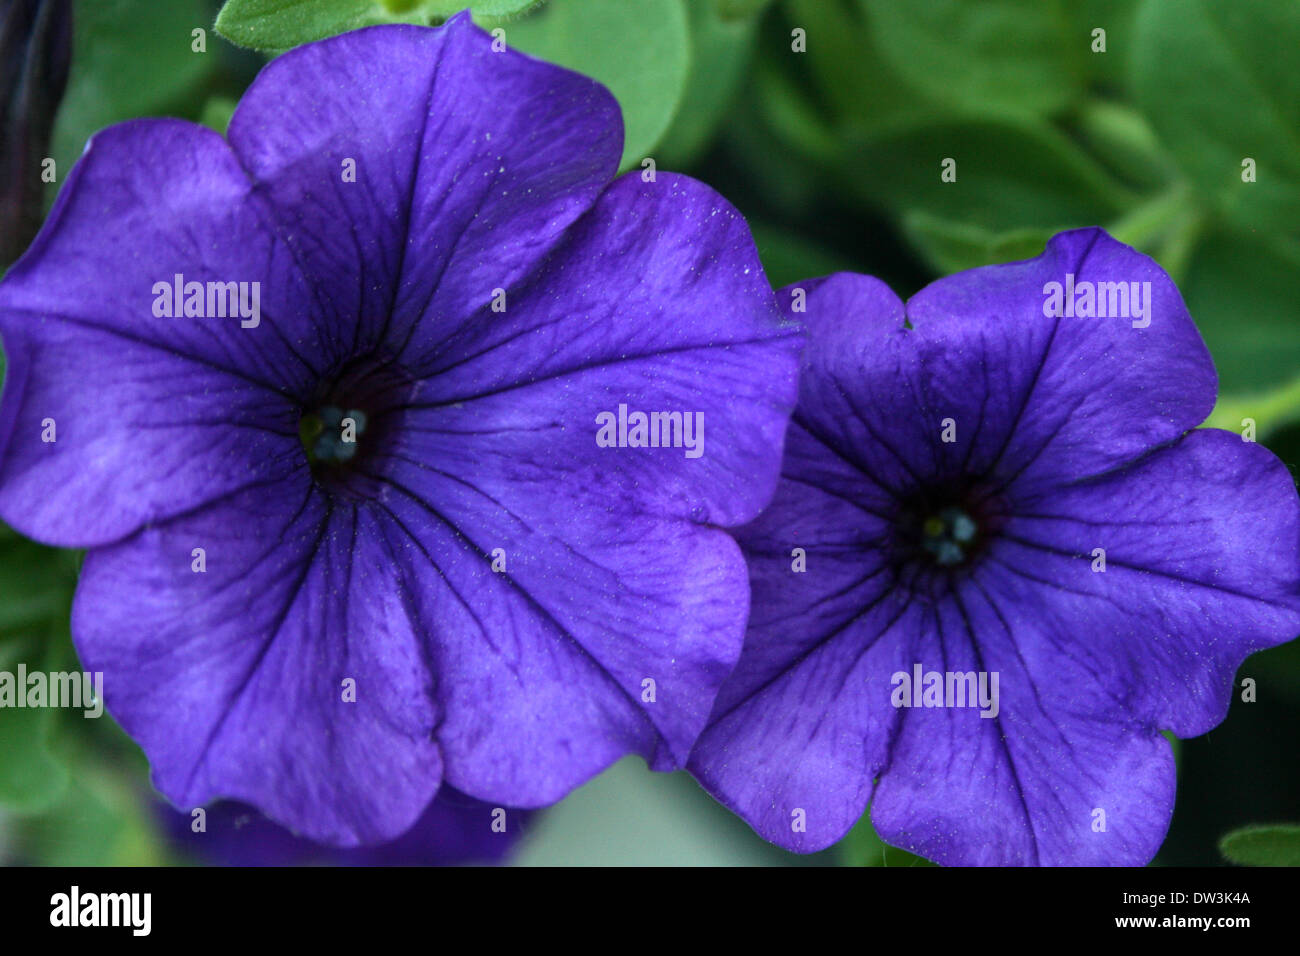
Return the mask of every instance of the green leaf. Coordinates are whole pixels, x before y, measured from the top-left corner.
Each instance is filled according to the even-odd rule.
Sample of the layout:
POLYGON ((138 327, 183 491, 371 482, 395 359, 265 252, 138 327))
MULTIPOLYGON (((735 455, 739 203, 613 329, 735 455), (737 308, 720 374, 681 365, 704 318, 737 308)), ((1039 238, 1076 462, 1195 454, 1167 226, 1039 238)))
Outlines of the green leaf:
MULTIPOLYGON (((26 698, 26 686, 17 686, 18 664, 24 664, 29 672, 67 670, 64 638, 76 575, 77 553, 47 548, 19 536, 0 524, 0 669, 15 681, 14 691, 26 698)), ((68 775, 63 762, 50 749, 49 740, 56 727, 58 712, 52 708, 0 707, 0 807, 24 813, 39 811, 58 799, 67 785, 68 775)))
POLYGON ((198 121, 202 124, 209 127, 224 136, 237 105, 234 99, 222 96, 217 96, 209 99, 205 104, 198 121))
POLYGON ((155 798, 143 780, 127 778, 113 768, 83 762, 78 775, 65 790, 60 800, 39 816, 19 821, 16 844, 19 851, 27 860, 41 866, 156 866, 164 863, 155 824, 149 815, 150 804, 155 798))
POLYGON ((192 30, 208 28, 210 15, 204 0, 78 0, 75 6, 74 50, 67 91, 56 121, 52 149, 61 183, 68 169, 83 150, 89 135, 108 125, 139 116, 171 114, 194 115, 188 104, 217 68, 218 56, 209 41, 207 53, 193 52, 192 30))
POLYGON ((802 280, 824 276, 841 271, 853 271, 854 264, 838 254, 798 236, 764 223, 751 221, 750 225, 761 260, 769 281, 777 289, 802 280))
POLYGON ((718 126, 738 94, 752 55, 757 27, 756 20, 723 20, 714 11, 712 0, 688 0, 692 56, 688 80, 680 105, 669 129, 657 149, 660 164, 668 168, 682 168, 690 164, 711 142, 718 126))
POLYGON ((444 19, 467 7, 471 9, 475 20, 489 20, 493 21, 506 20, 524 14, 547 0, 471 0, 426 0, 423 9, 436 17, 444 19))
POLYGON ((1029 228, 995 233, 967 223, 946 221, 919 210, 904 214, 902 225, 904 234, 921 252, 936 271, 945 274, 986 265, 1016 261, 1033 258, 1042 253, 1048 240, 1058 229, 1029 228))
POLYGON ((1189 309, 1209 347, 1219 373, 1221 395, 1249 395, 1290 382, 1300 367, 1300 323, 1295 312, 1300 290, 1300 243, 1243 233, 1220 231, 1207 235, 1196 248, 1180 289, 1189 309))
MULTIPOLYGON (((1255 423, 1255 436, 1261 439, 1274 433, 1285 426, 1300 422, 1300 376, 1281 386, 1258 394, 1221 396, 1204 425, 1210 427, 1241 432, 1248 418, 1255 423)), ((1300 690, 1300 673, 1295 684, 1300 690)))
POLYGON ((1293 231, 1300 218, 1300 75, 1286 52, 1300 48, 1300 4, 1261 0, 1235 0, 1231 2, 1145 0, 1137 11, 1133 79, 1137 100, 1185 173, 1218 209, 1248 228, 1293 231), (1243 160, 1254 159, 1256 182, 1243 182, 1243 160))
MULTIPOLYGON (((265 51, 281 51, 304 43, 322 39, 364 26, 387 22, 395 22, 401 17, 375 0, 228 0, 218 15, 215 28, 220 35, 237 45, 265 51)), ((428 22, 418 11, 411 19, 416 22, 428 22)))
POLYGON ((638 757, 626 757, 580 787, 532 824, 514 861, 517 866, 758 866, 787 863, 797 859, 760 839, 744 823, 711 798, 685 773, 652 773, 638 757))
POLYGON ((1084 44, 1083 68, 1092 86, 1118 98, 1127 98, 1130 76, 1129 67, 1133 49, 1133 24, 1139 0, 1071 0, 1066 5, 1066 12, 1070 20, 1071 37, 1084 44), (1105 30, 1105 52, 1093 52, 1093 31, 1097 29, 1105 30))
POLYGON ((57 800, 66 788, 69 775, 65 766, 51 754, 47 741, 55 719, 49 708, 2 708, 0 712, 0 806, 8 810, 27 813, 43 810, 57 800))
POLYGON ((773 0, 698 0, 702 3, 708 3, 717 16, 724 20, 733 21, 747 19, 755 19, 771 4, 773 0))
POLYGON ((934 867, 934 863, 884 843, 875 832, 867 812, 835 847, 842 865, 860 867, 872 866, 887 867, 934 867))
POLYGON ((1128 105, 1101 99, 1092 99, 1081 105, 1076 115, 1074 130, 1092 152, 1130 183, 1143 189, 1165 187, 1177 174, 1176 166, 1159 141, 1146 117, 1128 105))
MULTIPOLYGON (((909 0, 859 0, 869 22, 873 51, 910 83, 936 101, 958 109, 984 113, 1004 111, 1040 115, 1062 110, 1083 88, 1083 58, 1089 54, 1090 35, 1073 29, 1063 0, 909 0)), ((810 34, 809 47, 819 39, 810 34)))
POLYGON ((1247 827, 1226 834, 1219 842, 1219 848, 1224 857, 1237 864, 1255 866, 1300 866, 1300 825, 1259 825, 1247 827))
POLYGON ((67 612, 76 580, 76 553, 49 548, 10 533, 0 543, 0 639, 16 636, 34 627, 42 627, 52 619, 60 617, 67 612))
POLYGON ((234 44, 274 54, 308 42, 313 42, 366 26, 393 23, 436 25, 467 7, 481 24, 496 25, 520 16, 541 5, 547 0, 227 0, 216 20, 216 32, 234 44))
POLYGON ((943 114, 943 110, 910 85, 880 56, 874 53, 864 17, 853 0, 787 0, 783 7, 786 28, 779 48, 768 47, 762 65, 769 67, 784 63, 795 78, 810 77, 820 97, 830 106, 835 118, 860 131, 868 131, 905 122, 917 123, 927 116, 943 114), (806 32, 807 52, 794 54, 791 49, 791 31, 797 28, 806 32))
POLYGON ((690 42, 687 16, 682 0, 639 0, 635 4, 606 0, 552 0, 534 14, 508 26, 506 42, 527 53, 591 76, 609 88, 622 108, 625 130, 623 168, 638 164, 652 151, 669 126, 683 95, 690 66, 690 42))
POLYGON ((1133 203, 1133 195, 1110 178, 1079 146, 1045 123, 1004 117, 975 120, 956 120, 872 135, 860 140, 847 158, 845 187, 875 206, 900 214, 914 209, 945 220, 972 224, 994 233, 1027 228, 1051 228, 1099 225, 1133 203), (955 182, 941 180, 942 161, 955 159, 955 182))
MULTIPOLYGON (((53 708, 0 707, 0 807, 22 813, 38 812, 53 804, 66 790, 70 775, 63 763, 50 751, 49 740, 58 713, 53 708)), ((46 670, 46 660, 53 658, 43 639, 46 628, 40 637, 8 638, 0 639, 0 670, 17 682, 19 662, 25 664, 29 672, 46 670)), ((16 687, 14 692, 26 696, 26 687, 16 687)))

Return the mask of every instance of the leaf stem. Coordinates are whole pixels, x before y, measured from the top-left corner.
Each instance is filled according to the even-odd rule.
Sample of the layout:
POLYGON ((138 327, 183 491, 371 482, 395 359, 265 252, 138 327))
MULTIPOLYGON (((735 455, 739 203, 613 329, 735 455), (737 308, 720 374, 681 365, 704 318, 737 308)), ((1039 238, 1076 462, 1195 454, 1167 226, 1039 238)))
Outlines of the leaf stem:
POLYGON ((1254 396, 1221 397, 1204 426, 1240 432, 1243 427, 1243 420, 1250 419, 1255 422, 1257 437, 1261 437, 1291 423, 1300 422, 1300 376, 1287 384, 1254 396))

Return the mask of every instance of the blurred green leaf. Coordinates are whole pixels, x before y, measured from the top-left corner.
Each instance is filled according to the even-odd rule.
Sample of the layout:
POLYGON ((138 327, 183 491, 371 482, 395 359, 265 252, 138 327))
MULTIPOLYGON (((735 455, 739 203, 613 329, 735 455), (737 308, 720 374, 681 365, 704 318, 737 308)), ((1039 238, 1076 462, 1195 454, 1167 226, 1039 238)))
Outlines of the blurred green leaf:
POLYGON ((1082 58, 1082 64, 1090 85, 1113 95, 1127 95, 1130 77, 1129 66, 1133 48, 1133 26, 1138 0, 1071 0, 1066 6, 1066 13, 1070 20, 1071 38, 1077 38, 1087 52, 1082 58), (1104 30, 1105 50, 1095 52, 1093 30, 1104 30))
POLYGON ((750 225, 763 266, 770 283, 777 289, 802 280, 820 277, 841 271, 853 271, 854 264, 841 255, 809 241, 800 236, 760 222, 751 221, 750 225))
POLYGON ((77 556, 75 552, 55 550, 17 536, 6 528, 4 538, 0 543, 0 640, 32 628, 42 628, 52 619, 60 617, 67 612, 75 584, 77 556))
POLYGON ((1300 4, 1273 0, 1235 0, 1231 2, 1144 0, 1138 11, 1133 62, 1134 86, 1138 101, 1186 174, 1221 211, 1248 227, 1293 232, 1300 217, 1300 75, 1291 59, 1278 53, 1300 49, 1300 4), (1243 182, 1243 160, 1254 159, 1256 182, 1243 182))
POLYGON ((1093 99, 1081 105, 1075 117, 1074 129, 1090 151, 1130 183, 1145 189, 1166 186, 1177 173, 1173 160, 1164 149, 1146 117, 1128 105, 1100 99, 1093 99))
POLYGON ((41 866, 156 866, 164 861, 153 823, 149 816, 151 797, 140 783, 121 777, 111 768, 85 762, 58 802, 40 815, 19 821, 17 850, 28 861, 41 866))
POLYGON ((724 20, 738 20, 755 18, 772 4, 772 0, 703 0, 703 2, 708 3, 716 15, 724 20))
POLYGON ((866 133, 883 126, 908 122, 916 124, 927 117, 944 112, 901 78, 872 47, 863 12, 854 0, 788 0, 784 6, 788 28, 805 30, 809 42, 805 53, 792 53, 788 30, 781 40, 781 48, 767 48, 764 66, 784 65, 795 79, 810 78, 820 97, 831 107, 836 121, 866 133))
POLYGON ((168 0, 167 4, 149 0, 78 0, 75 6, 74 52, 67 91, 56 121, 52 150, 58 166, 59 183, 66 178, 68 168, 80 155, 89 136, 103 127, 134 117, 173 113, 193 115, 187 104, 216 68, 217 58, 214 52, 194 53, 192 30, 210 27, 208 8, 202 0, 168 0))
POLYGON ((785 92, 792 87, 759 57, 751 81, 756 93, 738 98, 720 133, 728 156, 741 170, 741 179, 752 184, 750 189, 762 198, 763 204, 795 218, 810 203, 814 202, 828 179, 826 167, 837 168, 842 161, 840 144, 830 131, 816 125, 817 115, 800 109, 798 99, 784 100, 785 92), (800 125, 782 125, 787 114, 800 125), (815 155, 818 148, 824 148, 828 155, 822 158, 815 155))
POLYGON ((1057 229, 1031 228, 995 233, 967 223, 947 221, 921 211, 913 211, 903 215, 903 231, 911 243, 921 252, 936 271, 946 274, 985 265, 1031 259, 1042 253, 1047 242, 1057 229))
POLYGON ((691 54, 687 14, 682 0, 639 0, 635 4, 602 0, 553 0, 533 14, 507 27, 507 42, 527 53, 591 76, 608 87, 618 100, 624 116, 625 138, 622 168, 635 165, 648 156, 668 128, 682 98, 690 66, 691 54))
POLYGON ((199 122, 224 136, 227 130, 237 104, 235 100, 225 96, 217 96, 209 99, 205 104, 199 118, 199 122))
MULTIPOLYGON (((1212 413, 1204 424, 1209 427, 1241 432, 1247 419, 1255 422, 1255 433, 1257 440, 1270 436, 1283 427, 1300 422, 1300 377, 1296 377, 1285 384, 1274 389, 1254 394, 1221 395, 1212 413)), ((1297 672, 1296 689, 1300 692, 1300 672, 1297 672)))
POLYGON ((638 757, 623 758, 535 819, 525 837, 514 863, 521 866, 713 866, 815 865, 823 861, 816 855, 797 857, 766 843, 733 814, 711 799, 687 773, 653 773, 638 757))
POLYGON ((1003 111, 1039 115, 1055 112, 1067 105, 1083 89, 1083 58, 1089 54, 1089 35, 1072 28, 1064 0, 916 0, 904 4, 893 0, 859 0, 868 17, 873 52, 886 60, 901 76, 932 99, 957 109, 989 114, 1003 111))
MULTIPOLYGON (((756 64, 753 80, 757 95, 748 98, 741 105, 738 125, 743 125, 747 119, 756 121, 778 134, 779 141, 774 141, 765 128, 759 135, 759 140, 751 145, 746 159, 757 166, 772 166, 774 157, 780 154, 781 141, 804 159, 828 166, 835 166, 843 162, 845 154, 844 140, 817 110, 805 91, 788 76, 767 61, 761 60, 756 64)), ((818 187, 816 169, 801 170, 801 178, 809 182, 793 184, 797 187, 818 187)))
MULTIPOLYGON (((62 761, 53 754, 48 741, 55 724, 56 711, 48 707, 36 708, 0 706, 0 807, 22 813, 39 812, 57 801, 68 786, 69 774, 62 761)), ((52 656, 42 639, 48 627, 41 632, 41 637, 10 638, 0 639, 0 669, 17 682, 19 663, 26 665, 28 673, 45 670, 52 656)), ((15 686, 15 692, 26 698, 27 686, 15 686)))
POLYGON ((1262 825, 1243 828, 1229 833, 1220 840, 1219 848, 1224 857, 1235 863, 1254 866, 1300 866, 1300 825, 1262 825))
POLYGON ((690 21, 692 55, 688 79, 682 99, 671 125, 657 149, 659 161, 665 168, 682 168, 689 164, 710 144, 717 127, 726 115, 739 90, 752 54, 757 25, 755 20, 723 20, 715 12, 713 0, 688 0, 687 5, 690 21))
POLYGON ((64 765, 50 753, 48 739, 53 720, 51 711, 46 708, 2 708, 0 712, 0 808, 27 813, 43 810, 57 800, 67 786, 69 775, 64 765))
POLYGON ((885 844, 876 833, 870 821, 869 811, 859 821, 835 847, 842 866, 909 867, 913 866, 934 867, 933 863, 901 849, 885 844))
POLYGON ((1222 395, 1253 395, 1265 389, 1291 382, 1300 367, 1300 325, 1296 304, 1300 296, 1300 243, 1249 234, 1220 231, 1206 236, 1195 250, 1181 287, 1182 294, 1215 359, 1222 395))
MULTIPOLYGON (((76 552, 51 549, 21 537, 5 525, 0 525, 0 669, 15 682, 14 691, 26 700, 27 684, 18 682, 18 665, 24 665, 27 673, 69 670, 66 621, 69 613, 79 557, 76 552)), ((69 775, 62 760, 49 746, 57 727, 58 711, 53 708, 0 707, 0 807, 23 813, 40 811, 60 797, 67 785, 69 775)))
POLYGON ((1102 224, 1133 202, 1132 194, 1110 178, 1078 145, 1047 124, 1004 117, 954 121, 880 134, 859 140, 848 158, 846 186, 871 204, 893 212, 920 211, 942 220, 968 223, 994 233, 1018 229, 1086 226, 1102 224), (950 157, 956 161, 956 181, 941 181, 941 163, 950 157))

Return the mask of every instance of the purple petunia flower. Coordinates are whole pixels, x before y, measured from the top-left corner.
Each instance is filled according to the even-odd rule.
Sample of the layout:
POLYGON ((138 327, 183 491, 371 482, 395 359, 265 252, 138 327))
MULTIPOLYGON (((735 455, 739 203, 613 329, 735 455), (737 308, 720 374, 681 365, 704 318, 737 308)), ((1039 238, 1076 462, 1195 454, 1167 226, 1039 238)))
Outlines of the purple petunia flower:
POLYGON ((0 517, 50 544, 89 548, 73 608, 73 634, 85 667, 104 672, 106 706, 149 755, 156 787, 182 809, 222 797, 247 802, 312 839, 343 845, 388 840, 410 827, 444 781, 479 799, 516 808, 549 804, 629 751, 663 770, 682 765, 742 644, 748 597, 743 557, 723 528, 753 519, 776 487, 782 438, 796 394, 800 329, 782 317, 742 217, 707 186, 677 175, 613 177, 622 148, 616 101, 594 80, 505 51, 461 14, 442 28, 374 27, 296 49, 268 64, 235 111, 227 137, 173 119, 129 122, 94 137, 40 235, 0 286, 0 329, 10 362, 0 415, 0 517))
POLYGON ((205 808, 202 831, 195 832, 195 816, 158 804, 158 818, 175 851, 214 866, 285 866, 318 864, 344 866, 419 866, 502 863, 517 843, 532 812, 495 808, 444 787, 407 832, 382 845, 341 849, 323 846, 289 832, 248 805, 227 801, 205 808))
POLYGON ((1173 808, 1176 768, 1163 728, 1185 737, 1204 733, 1225 718, 1235 669, 1247 655, 1300 633, 1300 508, 1291 475, 1270 452, 1227 431, 1195 429, 1214 405, 1217 382, 1210 357, 1173 283, 1154 262, 1094 228, 1058 234, 1036 260, 977 269, 935 282, 904 304, 875 278, 842 273, 786 289, 780 296, 793 313, 805 305, 809 341, 779 489, 771 508, 738 534, 750 564, 753 607, 745 648, 689 764, 708 789, 768 839, 793 850, 813 851, 839 840, 871 803, 871 819, 883 840, 944 864, 1141 864, 1151 859, 1163 840, 1173 808))

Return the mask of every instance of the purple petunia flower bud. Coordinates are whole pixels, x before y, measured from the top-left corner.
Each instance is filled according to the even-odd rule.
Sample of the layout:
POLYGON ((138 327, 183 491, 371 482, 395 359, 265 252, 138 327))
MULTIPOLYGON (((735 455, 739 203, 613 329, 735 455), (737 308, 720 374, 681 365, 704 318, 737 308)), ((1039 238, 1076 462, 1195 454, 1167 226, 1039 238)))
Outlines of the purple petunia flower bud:
POLYGON ((740 649, 749 600, 743 557, 724 529, 753 519, 774 493, 796 382, 801 329, 781 315, 744 219, 709 187, 679 175, 614 177, 623 145, 617 102, 595 81, 497 46, 462 13, 440 28, 375 26, 295 49, 269 63, 241 100, 225 138, 187 122, 154 118, 118 125, 94 136, 30 251, 0 283, 0 330, 11 364, 0 407, 0 517, 37 540, 88 549, 73 608, 72 633, 85 668, 103 672, 106 707, 149 756, 157 789, 183 809, 224 797, 245 802, 309 838, 342 846, 386 841, 410 827, 444 782, 496 806, 534 807, 553 802, 630 751, 662 770, 682 766, 740 649))
POLYGON ((777 495, 769 510, 737 533, 749 561, 753 606, 745 648, 690 759, 704 786, 770 841, 800 852, 824 848, 842 837, 867 809, 883 840, 944 864, 1143 864, 1155 856, 1170 822, 1175 788, 1174 759, 1162 729, 1186 738, 1209 731, 1226 716, 1235 669, 1249 653, 1292 639, 1300 630, 1300 500, 1288 469, 1265 448, 1222 430, 1196 429, 1214 406, 1217 382, 1210 356, 1171 279, 1151 260, 1094 228, 1058 234, 1038 259, 977 269, 939 280, 903 304, 881 281, 848 273, 798 283, 780 293, 787 309, 807 321, 809 341, 777 495))
POLYGON ((43 206, 44 184, 42 174, 56 113, 66 85, 71 55, 72 17, 70 0, 0 0, 0 268, 19 257, 39 228, 43 206))

